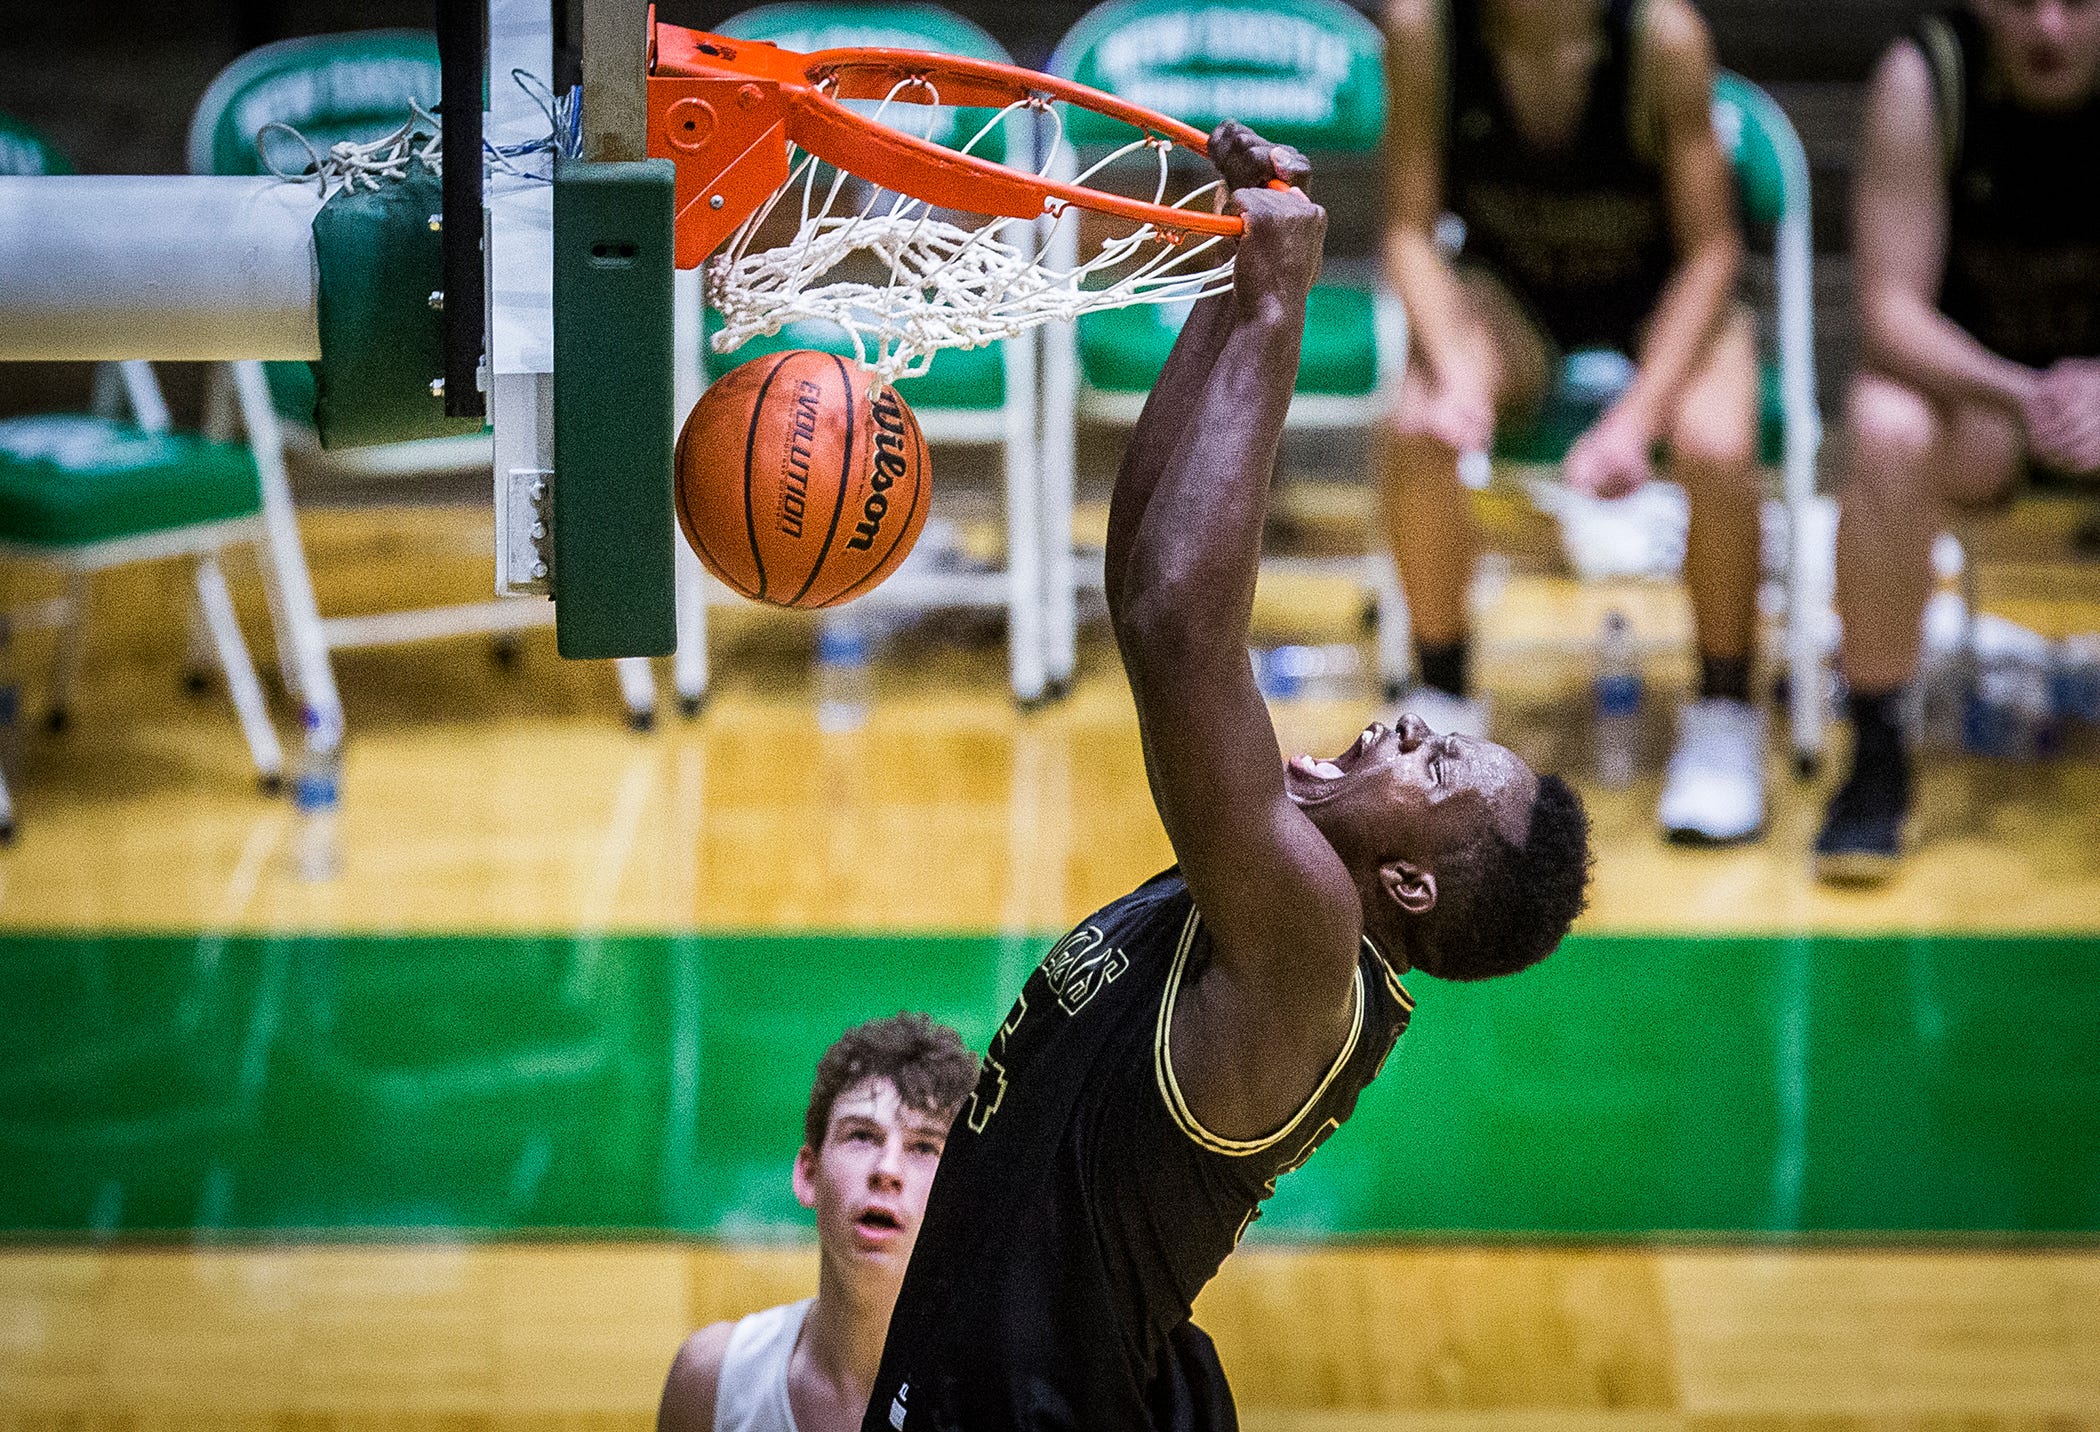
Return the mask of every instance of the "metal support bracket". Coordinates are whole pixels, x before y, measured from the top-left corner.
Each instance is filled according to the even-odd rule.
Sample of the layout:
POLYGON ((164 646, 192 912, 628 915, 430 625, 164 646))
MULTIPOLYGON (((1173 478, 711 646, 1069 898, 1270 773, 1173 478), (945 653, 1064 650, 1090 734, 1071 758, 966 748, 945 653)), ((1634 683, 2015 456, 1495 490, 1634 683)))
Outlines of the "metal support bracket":
POLYGON ((514 468, 508 471, 502 490, 502 507, 496 527, 497 546, 496 561, 499 594, 551 596, 553 496, 554 473, 548 469, 514 468))

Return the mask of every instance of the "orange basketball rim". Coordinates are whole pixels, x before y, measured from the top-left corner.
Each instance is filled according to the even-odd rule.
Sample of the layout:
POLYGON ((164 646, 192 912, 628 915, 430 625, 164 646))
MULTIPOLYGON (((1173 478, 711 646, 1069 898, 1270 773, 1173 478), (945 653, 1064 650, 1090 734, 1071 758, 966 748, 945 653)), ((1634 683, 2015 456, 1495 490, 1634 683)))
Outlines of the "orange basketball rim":
POLYGON ((996 217, 1028 219, 1072 206, 1155 226, 1170 238, 1190 233, 1237 238, 1243 225, 1236 216, 1165 206, 1065 183, 942 147, 856 114, 840 101, 884 99, 989 108, 1068 102, 1123 121, 1156 142, 1207 154, 1206 136, 1185 124, 1093 89, 1017 66, 926 52, 878 48, 841 48, 805 54, 657 22, 650 8, 647 154, 675 161, 676 266, 695 268, 789 179, 791 144, 849 173, 935 206, 996 217))

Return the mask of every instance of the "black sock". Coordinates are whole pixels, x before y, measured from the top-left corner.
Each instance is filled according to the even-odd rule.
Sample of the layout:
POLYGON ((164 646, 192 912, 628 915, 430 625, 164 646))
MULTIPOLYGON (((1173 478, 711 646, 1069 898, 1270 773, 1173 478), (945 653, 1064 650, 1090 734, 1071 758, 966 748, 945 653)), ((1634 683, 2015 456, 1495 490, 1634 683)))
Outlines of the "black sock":
POLYGON ((1856 771, 1861 765, 1907 769, 1908 755, 1904 727, 1904 688, 1883 692, 1850 692, 1847 699, 1856 739, 1854 762, 1856 771))
POLYGON ((1469 641, 1461 639, 1447 644, 1417 643, 1417 653, 1422 683, 1457 697, 1466 698, 1469 688, 1469 641))
POLYGON ((1750 657, 1720 658, 1701 653, 1700 695, 1702 699, 1725 699, 1746 704, 1750 699, 1751 662, 1750 657))

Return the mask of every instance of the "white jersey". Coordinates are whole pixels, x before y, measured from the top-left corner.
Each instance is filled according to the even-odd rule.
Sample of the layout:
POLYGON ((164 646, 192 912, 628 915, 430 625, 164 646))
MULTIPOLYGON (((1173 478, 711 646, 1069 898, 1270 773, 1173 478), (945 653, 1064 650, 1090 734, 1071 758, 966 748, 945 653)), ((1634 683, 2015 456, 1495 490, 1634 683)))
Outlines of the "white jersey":
POLYGON ((788 1365, 813 1299, 773 1307, 744 1317, 736 1324, 724 1353, 715 1403, 714 1432, 797 1432, 788 1397, 788 1365))

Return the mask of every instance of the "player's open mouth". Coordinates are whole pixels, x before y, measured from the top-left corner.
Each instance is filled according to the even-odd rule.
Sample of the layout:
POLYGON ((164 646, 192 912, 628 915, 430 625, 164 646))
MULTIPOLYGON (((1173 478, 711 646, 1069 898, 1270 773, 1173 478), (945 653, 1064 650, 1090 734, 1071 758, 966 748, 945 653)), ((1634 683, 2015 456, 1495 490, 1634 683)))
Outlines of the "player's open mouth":
POLYGON ((886 1235, 902 1232, 902 1222, 894 1213, 882 1208, 870 1207, 862 1211, 856 1220, 856 1227, 872 1235, 886 1235))
POLYGON ((1286 766, 1286 795, 1301 806, 1317 805, 1336 796, 1367 754, 1390 732, 1383 723, 1372 723, 1348 749, 1332 759, 1323 759, 1305 755, 1294 756, 1286 766))

